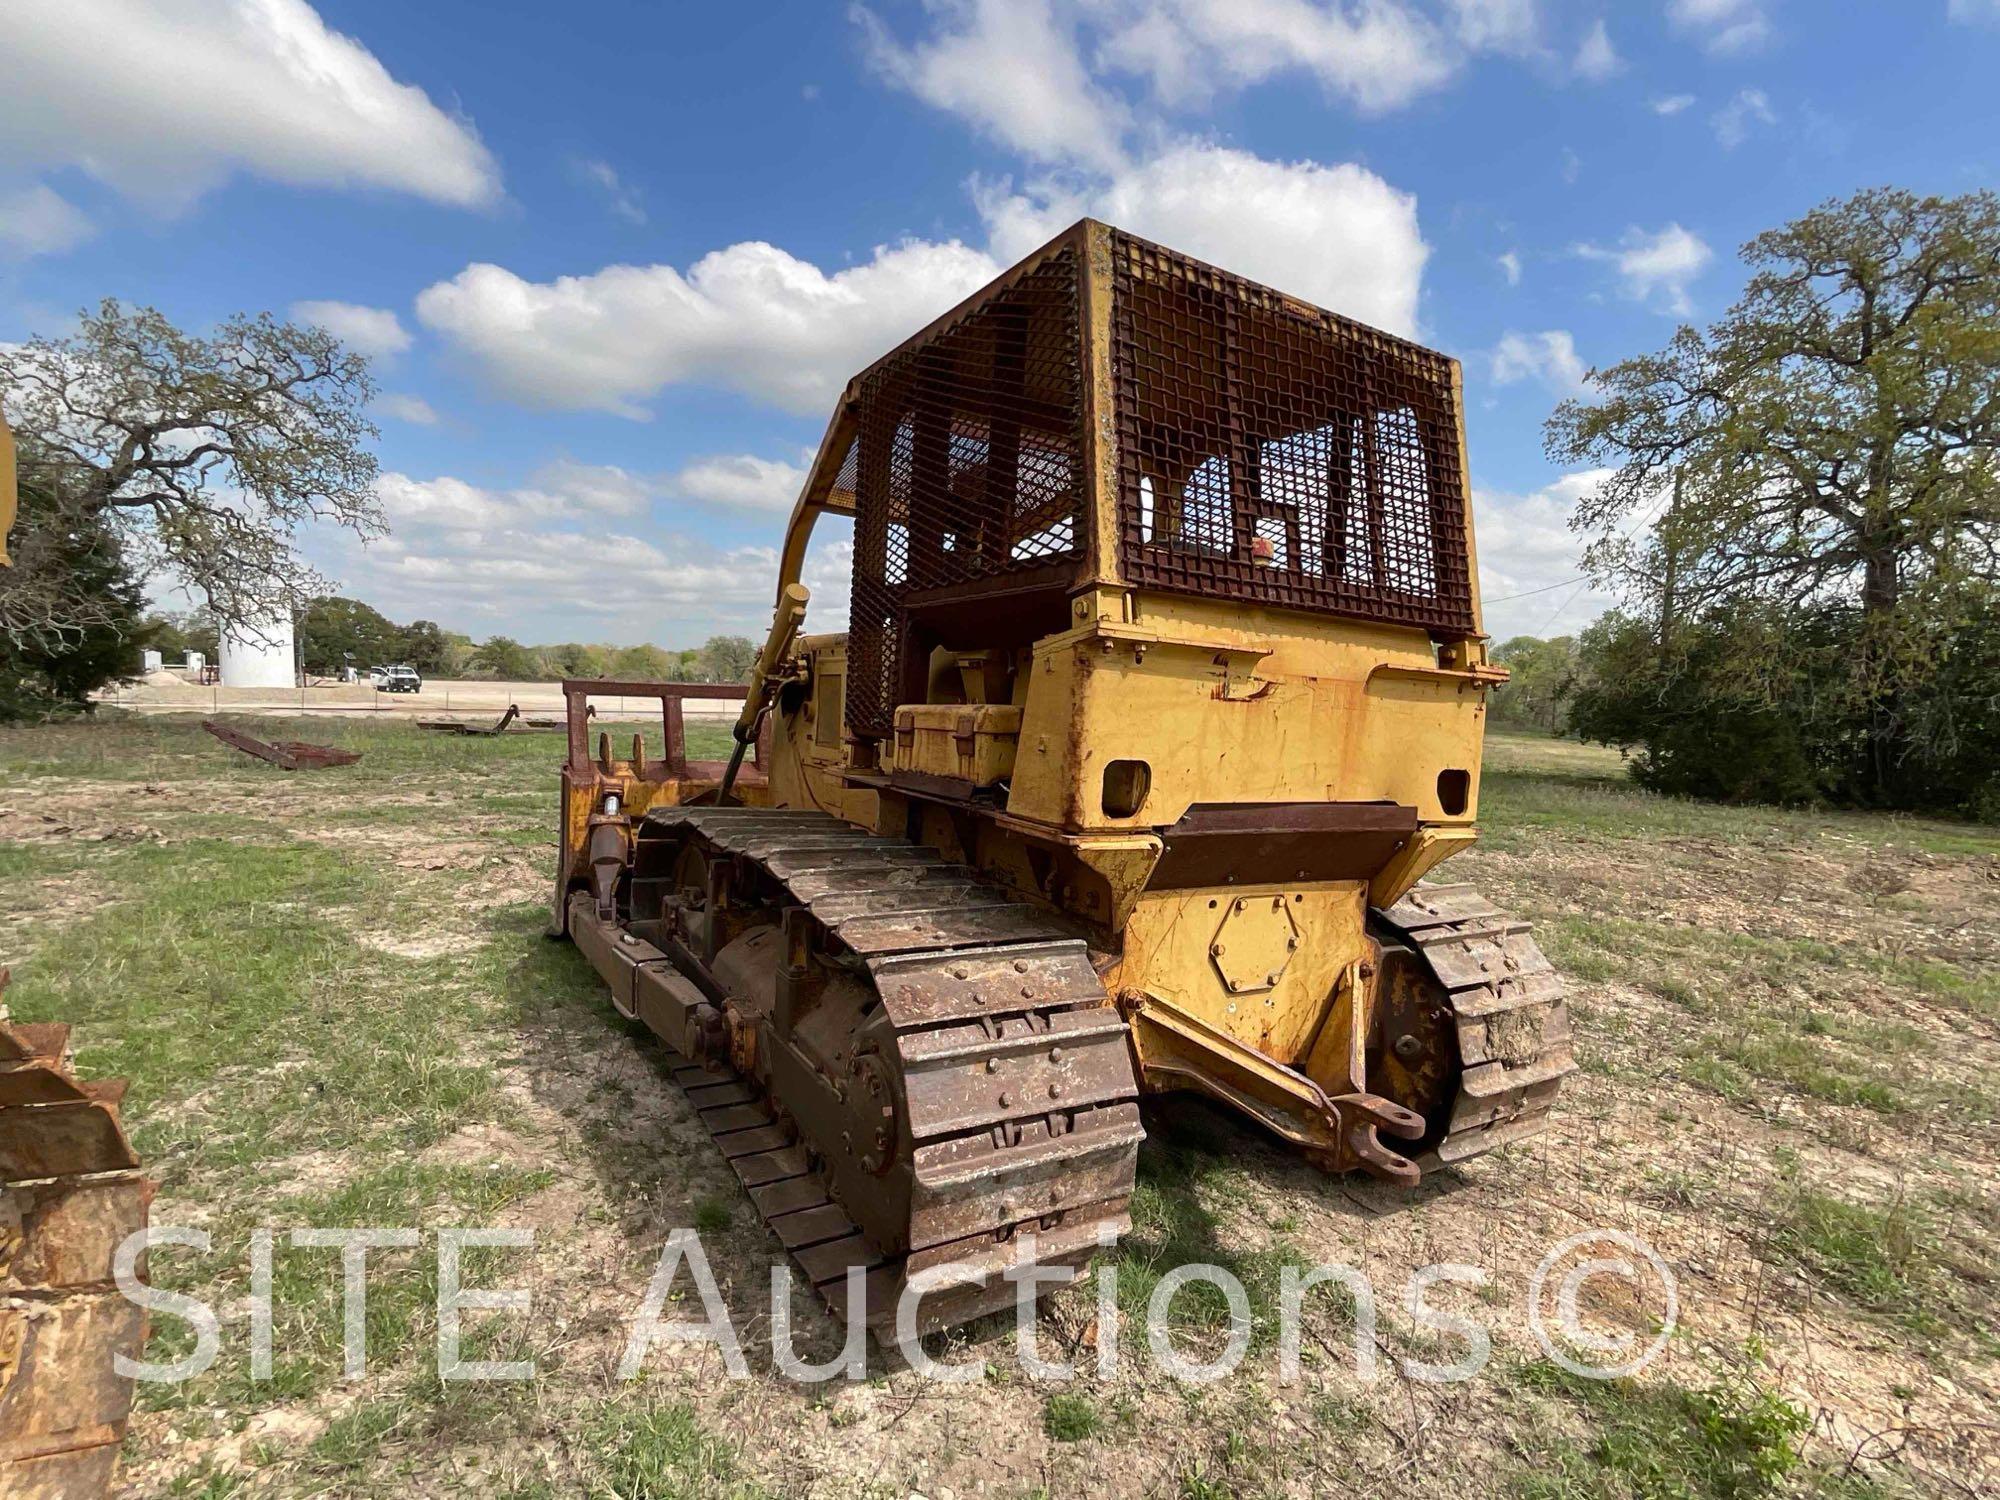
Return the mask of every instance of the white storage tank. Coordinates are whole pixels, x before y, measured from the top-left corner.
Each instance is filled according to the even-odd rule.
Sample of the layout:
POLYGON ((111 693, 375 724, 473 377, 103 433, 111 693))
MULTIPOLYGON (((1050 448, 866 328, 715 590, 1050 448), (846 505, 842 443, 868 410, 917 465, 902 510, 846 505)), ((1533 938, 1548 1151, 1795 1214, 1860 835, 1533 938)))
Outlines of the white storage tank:
POLYGON ((297 686, 293 624, 288 613, 261 620, 245 620, 241 625, 226 625, 220 630, 219 661, 222 686, 229 688, 292 688, 297 686))

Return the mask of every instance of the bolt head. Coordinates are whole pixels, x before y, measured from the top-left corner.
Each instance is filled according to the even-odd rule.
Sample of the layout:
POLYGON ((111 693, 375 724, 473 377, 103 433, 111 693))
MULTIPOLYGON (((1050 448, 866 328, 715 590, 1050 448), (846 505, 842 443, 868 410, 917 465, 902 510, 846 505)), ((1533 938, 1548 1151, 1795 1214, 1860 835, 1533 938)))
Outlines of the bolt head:
POLYGON ((1048 1088, 1048 1094, 1051 1099, 1056 1099, 1061 1097, 1063 1093, 1063 1086, 1059 1083, 1052 1083, 1048 1088))
POLYGON ((997 1072, 999 1068, 999 1059, 989 1057, 986 1062, 986 1071, 990 1073, 997 1072))
POLYGON ((1059 1062, 1064 1056, 1064 1049, 1059 1045, 1051 1047, 1049 1057, 1051 1061, 1059 1062))
POLYGON ((1027 972, 1028 968, 1028 963, 1024 960, 1016 960, 1013 964, 1014 972, 1023 974, 1027 972))
POLYGON ((998 1095, 998 1105, 1003 1108, 1011 1107, 1012 1102, 1012 1098, 1009 1093, 1004 1091, 998 1095))
POLYGON ((1407 1033, 1397 1038, 1393 1046, 1394 1053, 1405 1062, 1413 1061, 1421 1053, 1422 1047, 1420 1039, 1413 1033, 1407 1033))
POLYGON ((969 970, 965 965, 954 966, 951 972, 954 978, 963 980, 969 977, 969 970))

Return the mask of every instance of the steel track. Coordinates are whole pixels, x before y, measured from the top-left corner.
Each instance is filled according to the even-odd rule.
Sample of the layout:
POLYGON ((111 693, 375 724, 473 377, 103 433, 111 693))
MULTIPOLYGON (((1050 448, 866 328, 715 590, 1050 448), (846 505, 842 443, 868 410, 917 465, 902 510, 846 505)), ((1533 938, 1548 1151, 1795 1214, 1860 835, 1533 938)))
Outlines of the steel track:
POLYGON ((765 1059, 748 1074, 683 1060, 673 1074, 771 1230, 837 1314, 845 1310, 849 1267, 863 1267, 867 1323, 879 1333, 889 1329, 910 1276, 950 1265, 969 1280, 924 1296, 916 1323, 920 1330, 949 1326, 1013 1304, 1018 1287, 1002 1273, 1026 1262, 1073 1273, 1126 1229, 1141 1129, 1126 1025, 1105 994, 1080 937, 936 852, 874 835, 819 813, 681 806, 649 814, 642 837, 680 841, 733 872, 732 903, 768 909, 775 921, 794 907, 813 925, 815 946, 838 957, 872 994, 856 1029, 879 1006, 888 1019, 894 1054, 880 1056, 897 1122, 897 1152, 908 1151, 913 1177, 906 1220, 894 1236, 862 1232, 854 1173, 827 1169, 844 1153, 835 1141, 815 1141, 773 1084, 765 1059))
POLYGON ((1441 1163, 1457 1163, 1541 1132, 1564 1078, 1576 1069, 1570 1022, 1561 979, 1533 939, 1527 923, 1511 917, 1466 885, 1419 884, 1391 908, 1371 910, 1371 919, 1413 949, 1443 995, 1461 1066, 1445 1132, 1430 1154, 1441 1163))

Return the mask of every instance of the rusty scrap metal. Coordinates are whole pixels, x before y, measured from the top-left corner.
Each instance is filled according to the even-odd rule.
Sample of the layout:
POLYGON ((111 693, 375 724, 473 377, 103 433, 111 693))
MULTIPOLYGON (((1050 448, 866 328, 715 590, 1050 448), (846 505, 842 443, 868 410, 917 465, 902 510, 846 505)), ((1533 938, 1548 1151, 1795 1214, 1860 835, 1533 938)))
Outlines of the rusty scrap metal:
POLYGON ((200 726, 216 738, 235 749, 288 771, 303 769, 321 769, 352 764, 361 758, 362 752, 298 741, 266 742, 233 727, 205 719, 200 726))
MULTIPOLYGON (((85 1500, 108 1493, 132 1404, 133 1382, 115 1374, 114 1355, 138 1356, 144 1335, 143 1313, 114 1284, 113 1260, 118 1246, 147 1223, 153 1185, 144 1179, 119 1117, 123 1080, 81 1082, 68 1071, 68 1025, 12 1022, 0 1002, 0 1494, 85 1500)), ((0 969, 0 992, 11 976, 0 969)))
POLYGON ((488 725, 455 718, 426 718, 416 720, 418 726, 429 730, 474 736, 496 736, 506 731, 519 716, 520 712, 518 705, 510 704, 497 722, 488 725))

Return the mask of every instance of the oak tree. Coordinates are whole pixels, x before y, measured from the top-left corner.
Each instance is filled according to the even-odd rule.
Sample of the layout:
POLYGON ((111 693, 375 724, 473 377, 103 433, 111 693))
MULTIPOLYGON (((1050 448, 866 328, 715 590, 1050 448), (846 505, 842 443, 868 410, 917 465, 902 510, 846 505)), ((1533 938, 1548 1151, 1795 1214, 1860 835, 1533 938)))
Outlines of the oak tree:
MULTIPOLYGON (((184 333, 156 310, 107 300, 68 336, 0 346, 0 400, 21 442, 22 479, 49 496, 68 526, 102 526, 117 537, 131 566, 143 576, 164 575, 207 602, 221 621, 257 621, 323 590, 296 547, 299 528, 312 521, 330 521, 365 537, 381 533, 384 520, 373 490, 377 464, 367 445, 377 432, 364 413, 372 391, 366 361, 322 328, 279 321, 268 315, 232 317, 207 337, 184 333)), ((57 629, 89 621, 96 607, 87 594, 43 578, 37 606, 57 629)), ((28 582, 0 573, 0 592, 28 582)))
POLYGON ((1749 242, 1742 256, 1754 272, 1736 306, 1709 328, 1681 327, 1664 350, 1593 372, 1591 395, 1562 404, 1547 423, 1547 449, 1558 463, 1609 465, 1611 476, 1579 506, 1573 524, 1592 538, 1585 558, 1592 574, 1615 584, 1655 627, 1659 651, 1670 655, 1678 624, 1745 607, 1852 616, 1839 658, 1826 664, 1827 691, 1845 693, 1865 729, 1867 781, 1884 788, 1913 753, 1919 729, 1944 721, 1910 706, 1957 627, 1991 610, 2000 578, 2000 196, 1987 190, 1949 199, 1880 188, 1824 205, 1749 242))

